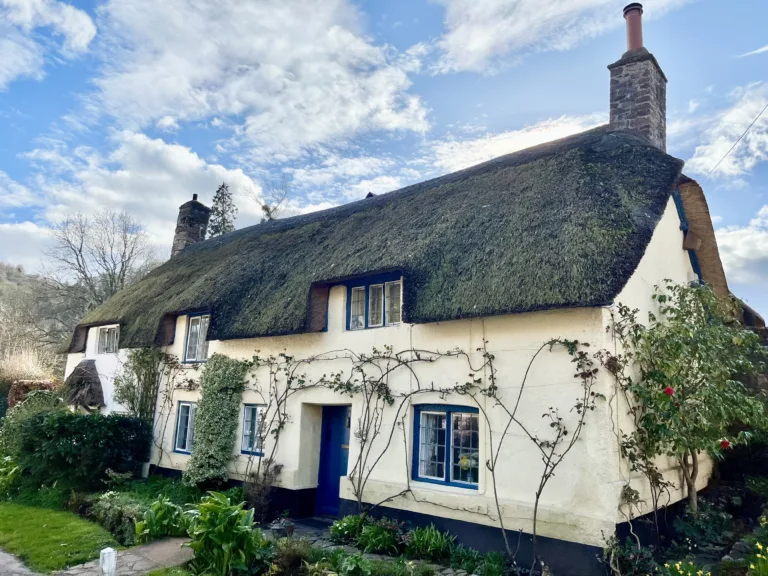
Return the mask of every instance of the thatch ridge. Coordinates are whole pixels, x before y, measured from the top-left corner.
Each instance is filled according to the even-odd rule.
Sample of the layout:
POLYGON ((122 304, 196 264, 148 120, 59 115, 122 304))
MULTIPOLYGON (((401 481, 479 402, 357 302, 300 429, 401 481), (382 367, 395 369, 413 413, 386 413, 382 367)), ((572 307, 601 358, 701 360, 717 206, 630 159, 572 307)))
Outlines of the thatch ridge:
POLYGON ((195 244, 86 316, 81 326, 117 322, 121 325, 120 347, 129 348, 156 344, 162 322, 168 315, 203 309, 213 313, 208 337, 213 340, 294 334, 312 329, 308 317, 310 288, 369 273, 398 270, 404 274, 403 321, 418 323, 523 312, 562 307, 598 306, 610 303, 626 283, 642 257, 679 176, 683 163, 655 148, 641 137, 603 127, 495 159, 483 164, 392 192, 319 212, 260 224, 195 244))

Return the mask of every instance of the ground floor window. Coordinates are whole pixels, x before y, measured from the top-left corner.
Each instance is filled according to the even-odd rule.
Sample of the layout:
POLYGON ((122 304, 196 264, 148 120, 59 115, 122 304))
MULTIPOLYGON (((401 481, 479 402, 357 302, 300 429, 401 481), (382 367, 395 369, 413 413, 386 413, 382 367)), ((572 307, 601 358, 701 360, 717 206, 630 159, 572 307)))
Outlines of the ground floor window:
POLYGON ((174 444, 174 452, 191 453, 194 440, 194 429, 196 405, 191 402, 179 402, 177 412, 177 417, 174 444))
POLYGON ((477 408, 457 406, 435 405, 419 405, 415 407, 414 432, 413 476, 415 480, 473 488, 477 488, 479 480, 479 417, 477 408))
POLYGON ((257 455, 263 455, 262 438, 263 432, 262 430, 265 406, 261 405, 244 405, 243 428, 241 450, 242 454, 257 455))

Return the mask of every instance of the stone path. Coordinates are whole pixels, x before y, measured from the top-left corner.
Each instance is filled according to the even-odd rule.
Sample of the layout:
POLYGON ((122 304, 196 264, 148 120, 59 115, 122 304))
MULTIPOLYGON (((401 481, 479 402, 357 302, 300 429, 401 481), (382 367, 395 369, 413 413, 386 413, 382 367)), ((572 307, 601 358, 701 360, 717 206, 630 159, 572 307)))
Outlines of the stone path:
POLYGON ((37 576, 36 574, 24 566, 20 560, 11 554, 0 551, 0 573, 4 576, 37 576))
MULTIPOLYGON (((116 576, 142 576, 153 570, 160 568, 177 566, 192 560, 193 552, 187 547, 181 547, 189 539, 181 538, 167 538, 158 541, 117 552, 117 569, 116 576)), ((58 572, 54 572, 52 576, 101 576, 98 559, 93 561, 58 572)), ((20 572, 19 576, 33 575, 31 572, 20 572)), ((4 576, 6 572, 0 572, 4 576)))

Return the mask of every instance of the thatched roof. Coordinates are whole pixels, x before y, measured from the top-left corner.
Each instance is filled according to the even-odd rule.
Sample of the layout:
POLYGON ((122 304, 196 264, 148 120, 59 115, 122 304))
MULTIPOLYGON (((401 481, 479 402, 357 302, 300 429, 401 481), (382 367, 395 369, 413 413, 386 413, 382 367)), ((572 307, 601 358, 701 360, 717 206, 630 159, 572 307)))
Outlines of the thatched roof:
POLYGON ((322 330, 329 285, 342 279, 386 271, 401 271, 404 276, 403 321, 418 323, 523 312, 562 307, 599 306, 611 303, 638 265, 680 175, 682 162, 658 150, 641 137, 604 127, 504 156, 471 168, 392 192, 316 213, 264 223, 194 244, 133 286, 121 292, 85 317, 69 350, 78 350, 86 326, 115 322, 121 323, 121 348, 167 343, 174 316, 180 313, 205 309, 212 313, 209 338, 214 340, 289 334, 322 330))
POLYGON ((95 364, 95 360, 82 360, 73 370, 65 381, 65 398, 66 404, 71 406, 94 407, 101 407, 105 405, 102 387, 98 372, 95 364))

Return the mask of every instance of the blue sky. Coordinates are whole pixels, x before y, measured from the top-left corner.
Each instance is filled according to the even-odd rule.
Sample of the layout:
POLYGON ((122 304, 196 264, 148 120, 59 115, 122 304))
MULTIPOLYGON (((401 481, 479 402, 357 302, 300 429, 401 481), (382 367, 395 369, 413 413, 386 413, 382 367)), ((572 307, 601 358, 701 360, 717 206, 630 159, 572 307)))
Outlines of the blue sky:
MULTIPOLYGON (((612 0, 384 0, 360 2, 333 0, 0 0, 0 260, 38 269, 47 224, 73 212, 123 208, 145 223, 161 256, 168 253, 178 205, 196 193, 208 203, 221 180, 230 183, 240 208, 239 227, 257 222, 264 190, 285 179, 291 187, 290 212, 299 213, 362 198, 368 191, 383 192, 608 121, 608 66, 625 51, 623 3, 612 0)), ((686 161, 686 173, 703 184, 715 223, 731 290, 768 316, 768 112, 712 175, 707 174, 768 101, 768 4, 762 0, 648 0, 645 4, 645 46, 655 54, 668 78, 668 152, 686 161)))

